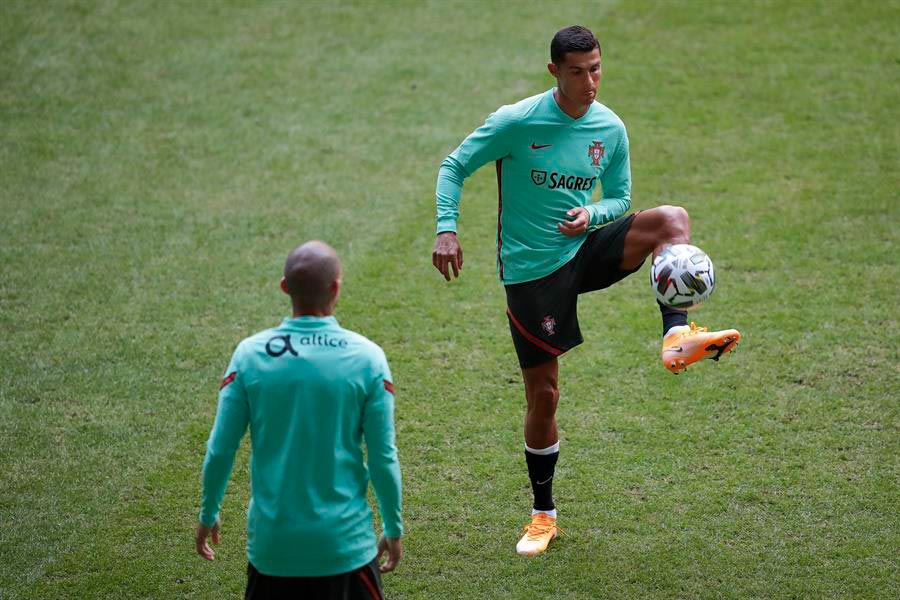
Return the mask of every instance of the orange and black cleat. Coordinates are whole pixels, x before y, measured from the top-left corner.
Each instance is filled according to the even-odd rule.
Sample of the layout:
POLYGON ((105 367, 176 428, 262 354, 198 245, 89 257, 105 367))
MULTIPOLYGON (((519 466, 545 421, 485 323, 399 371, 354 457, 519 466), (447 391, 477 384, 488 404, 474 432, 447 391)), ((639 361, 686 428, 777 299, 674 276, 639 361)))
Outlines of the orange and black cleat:
POLYGON ((699 327, 693 322, 688 326, 673 327, 664 338, 661 355, 662 361, 666 369, 676 374, 686 369, 688 365, 703 359, 711 359, 717 361, 722 355, 731 351, 737 344, 742 336, 736 329, 709 332, 707 327, 699 327))

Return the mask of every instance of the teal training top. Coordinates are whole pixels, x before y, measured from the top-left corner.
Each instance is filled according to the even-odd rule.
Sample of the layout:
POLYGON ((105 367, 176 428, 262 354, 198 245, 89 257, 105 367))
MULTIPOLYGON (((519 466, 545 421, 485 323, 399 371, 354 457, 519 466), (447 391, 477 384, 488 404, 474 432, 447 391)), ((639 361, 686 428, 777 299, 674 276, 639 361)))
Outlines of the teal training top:
POLYGON ((484 124, 466 138, 442 163, 437 180, 437 232, 456 231, 463 181, 488 161, 496 161, 499 199, 497 247, 497 267, 501 282, 508 284, 530 281, 551 273, 574 257, 587 235, 568 237, 558 231, 557 225, 571 208, 586 206, 591 217, 590 226, 597 227, 619 218, 629 210, 631 181, 628 140, 624 124, 609 108, 595 101, 581 118, 573 119, 558 106, 552 90, 500 108, 488 117, 484 124), (603 198, 592 204, 592 194, 599 181, 603 198))
POLYGON ((210 527, 215 523, 241 438, 249 425, 251 440, 251 498, 247 515, 249 561, 263 574, 278 576, 325 576, 351 571, 373 560, 377 552, 372 513, 366 496, 370 475, 387 537, 402 536, 401 503, 401 478, 395 441, 393 384, 385 355, 379 346, 360 335, 340 327, 334 316, 286 318, 280 327, 266 330, 242 341, 235 350, 221 386, 217 413, 208 444, 203 468, 200 522, 210 527), (367 461, 362 453, 365 440, 367 461))

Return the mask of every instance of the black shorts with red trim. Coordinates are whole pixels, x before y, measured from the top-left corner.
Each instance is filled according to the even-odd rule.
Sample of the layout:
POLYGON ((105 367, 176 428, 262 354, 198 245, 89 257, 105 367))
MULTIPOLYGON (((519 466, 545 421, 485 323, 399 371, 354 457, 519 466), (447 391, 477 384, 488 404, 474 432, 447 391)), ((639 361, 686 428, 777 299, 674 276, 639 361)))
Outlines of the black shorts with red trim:
POLYGON ((319 577, 281 577, 262 574, 248 561, 248 579, 245 594, 245 600, 295 599, 300 598, 338 600, 385 600, 377 560, 376 558, 364 566, 349 572, 336 575, 319 577))
POLYGON ((573 259, 549 275, 536 280, 505 286, 507 298, 507 314, 514 344, 521 368, 531 368, 557 357, 583 342, 577 315, 577 300, 579 294, 606 288, 640 269, 641 265, 631 270, 620 270, 626 235, 634 218, 633 213, 591 232, 573 259))

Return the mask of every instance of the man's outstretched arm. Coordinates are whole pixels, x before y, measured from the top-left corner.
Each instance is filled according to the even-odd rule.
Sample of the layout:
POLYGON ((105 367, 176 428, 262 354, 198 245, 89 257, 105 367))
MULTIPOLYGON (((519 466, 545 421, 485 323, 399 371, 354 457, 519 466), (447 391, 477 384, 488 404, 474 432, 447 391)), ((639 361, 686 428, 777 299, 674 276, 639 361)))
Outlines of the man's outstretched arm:
POLYGON ((367 449, 367 460, 370 476, 384 527, 384 534, 378 543, 378 558, 387 551, 388 559, 380 568, 383 573, 394 569, 402 556, 402 544, 400 539, 403 534, 402 507, 402 483, 396 441, 394 418, 394 387, 386 358, 381 354, 377 359, 377 376, 372 383, 365 405, 362 423, 364 437, 367 449))
POLYGON ((238 351, 236 351, 220 388, 219 401, 216 418, 207 445, 207 452, 203 463, 202 480, 201 507, 195 534, 196 550, 205 559, 212 560, 214 555, 206 540, 211 534, 214 545, 219 542, 219 513, 222 501, 233 466, 236 452, 249 422, 249 408, 237 359, 238 351))
POLYGON ((449 282, 452 276, 457 278, 463 265, 463 252, 456 234, 460 203, 464 181, 487 162, 500 159, 508 154, 506 137, 512 123, 502 108, 488 117, 484 124, 467 137, 454 152, 449 155, 442 163, 438 175, 436 189, 437 227, 437 237, 432 254, 433 264, 449 282))

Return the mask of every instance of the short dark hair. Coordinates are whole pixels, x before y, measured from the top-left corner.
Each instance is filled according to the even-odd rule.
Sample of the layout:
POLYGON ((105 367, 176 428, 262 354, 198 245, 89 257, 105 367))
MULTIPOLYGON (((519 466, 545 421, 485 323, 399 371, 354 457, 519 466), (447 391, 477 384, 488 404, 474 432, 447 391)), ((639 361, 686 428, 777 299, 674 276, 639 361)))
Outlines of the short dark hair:
POLYGON ((600 46, 599 42, 595 36, 588 28, 578 25, 573 25, 560 30, 554 35, 550 45, 550 51, 551 59, 554 64, 559 65, 564 62, 566 53, 571 52, 589 52, 596 48, 600 51, 600 46))

